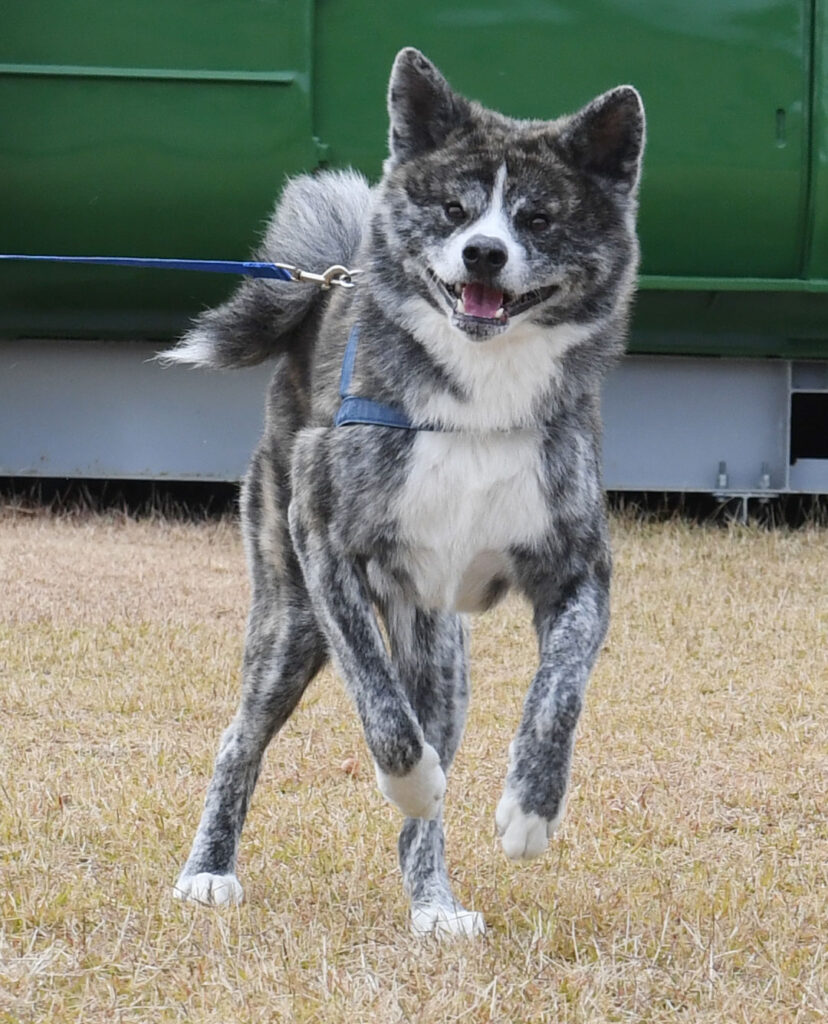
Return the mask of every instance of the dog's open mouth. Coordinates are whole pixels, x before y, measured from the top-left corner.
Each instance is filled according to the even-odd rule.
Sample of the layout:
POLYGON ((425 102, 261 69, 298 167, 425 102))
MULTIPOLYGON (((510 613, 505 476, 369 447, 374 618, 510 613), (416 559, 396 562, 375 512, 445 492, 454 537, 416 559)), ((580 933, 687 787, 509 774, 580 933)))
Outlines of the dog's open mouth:
POLYGON ((453 285, 446 283, 432 274, 433 280, 439 285, 451 304, 453 321, 468 333, 478 335, 498 333, 508 325, 510 318, 544 301, 558 290, 558 285, 551 285, 516 296, 481 282, 458 283, 453 285))

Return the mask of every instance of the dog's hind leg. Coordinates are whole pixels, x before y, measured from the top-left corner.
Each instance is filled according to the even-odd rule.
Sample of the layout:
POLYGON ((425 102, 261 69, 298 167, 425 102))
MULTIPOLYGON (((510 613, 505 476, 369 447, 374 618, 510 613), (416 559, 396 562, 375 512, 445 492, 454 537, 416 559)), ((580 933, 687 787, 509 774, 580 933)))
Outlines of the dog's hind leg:
POLYGON ((191 852, 173 890, 178 898, 208 903, 241 902, 242 889, 235 875, 236 853, 247 809, 257 780, 265 747, 296 707, 306 687, 327 660, 327 646, 317 624, 298 566, 289 544, 284 514, 275 501, 274 475, 266 458, 256 457, 243 494, 245 532, 253 586, 253 599, 248 622, 242 676, 242 692, 238 711, 221 738, 212 780, 191 852))
POLYGON ((243 691, 237 714, 222 736, 202 816, 189 857, 175 885, 174 895, 206 903, 241 902, 243 890, 234 873, 239 840, 247 810, 259 773, 262 757, 267 744, 292 713, 306 687, 327 658, 325 646, 305 596, 306 607, 297 607, 296 599, 280 601, 276 607, 255 606, 251 610, 243 668, 243 691))
MULTIPOLYGON (((405 607, 385 615, 393 656, 403 685, 427 740, 439 754, 442 768, 447 774, 462 736, 468 703, 468 656, 465 624, 459 616, 440 613, 424 613, 405 607)), ((434 819, 407 818, 400 833, 398 851, 404 886, 412 902, 412 930, 418 934, 473 936, 485 931, 482 914, 464 909, 454 897, 444 860, 444 835, 441 814, 434 819)))

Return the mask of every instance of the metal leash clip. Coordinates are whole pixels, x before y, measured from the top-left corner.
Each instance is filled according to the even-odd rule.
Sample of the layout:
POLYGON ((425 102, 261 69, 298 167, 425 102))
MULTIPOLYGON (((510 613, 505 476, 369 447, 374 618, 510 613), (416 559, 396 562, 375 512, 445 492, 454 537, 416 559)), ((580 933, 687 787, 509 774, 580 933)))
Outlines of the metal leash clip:
POLYGON ((362 271, 356 270, 351 270, 341 265, 333 265, 320 274, 313 273, 288 264, 276 263, 275 266, 288 272, 292 280, 297 282, 318 284, 322 290, 329 290, 332 285, 337 285, 344 288, 354 288, 353 278, 362 271))

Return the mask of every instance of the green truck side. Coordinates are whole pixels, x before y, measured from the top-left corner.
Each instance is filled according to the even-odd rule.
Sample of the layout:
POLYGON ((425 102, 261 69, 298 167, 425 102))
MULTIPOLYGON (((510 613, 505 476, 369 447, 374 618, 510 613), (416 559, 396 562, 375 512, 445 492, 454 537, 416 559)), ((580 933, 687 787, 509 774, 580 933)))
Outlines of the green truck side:
MULTIPOLYGON (((417 45, 437 63, 457 89, 513 116, 547 118, 573 110, 607 88, 629 81, 641 91, 648 112, 648 140, 640 213, 643 266, 630 349, 632 353, 828 359, 828 2, 820 0, 423 0, 416 4, 379 4, 370 0, 116 0, 30 0, 4 11, 0 55, 0 252, 243 258, 249 253, 286 176, 322 166, 354 166, 376 179, 386 146, 385 88, 393 55, 403 45, 417 45)), ((179 332, 193 313, 222 299, 233 285, 225 278, 174 272, 18 264, 0 266, 0 338, 164 339, 179 332)))

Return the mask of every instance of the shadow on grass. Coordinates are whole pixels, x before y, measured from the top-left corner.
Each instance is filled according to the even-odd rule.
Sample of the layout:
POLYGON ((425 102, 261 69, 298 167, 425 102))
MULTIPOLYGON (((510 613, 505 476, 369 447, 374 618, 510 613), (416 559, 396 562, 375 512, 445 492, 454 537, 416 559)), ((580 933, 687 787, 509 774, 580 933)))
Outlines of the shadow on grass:
MULTIPOLYGON (((724 526, 745 521, 743 499, 739 497, 720 500, 709 494, 693 494, 645 492, 610 492, 607 496, 609 508, 618 516, 650 522, 661 522, 676 520, 697 524, 718 524, 724 526)), ((817 526, 828 527, 828 495, 782 495, 767 499, 750 498, 747 503, 748 523, 773 529, 784 527, 795 529, 817 526)))
MULTIPOLYGON (((23 478, 0 478, 0 510, 24 514, 47 513, 71 516, 115 514, 134 519, 156 518, 188 522, 235 518, 238 513, 239 484, 223 482, 42 478, 35 480, 23 478)), ((741 498, 720 501, 708 494, 685 494, 650 492, 609 492, 608 505, 616 515, 649 522, 662 522, 677 519, 690 523, 727 525, 744 520, 741 498)), ((757 526, 797 528, 828 525, 828 495, 787 495, 766 499, 749 499, 748 520, 757 526)))
POLYGON ((234 483, 194 481, 163 482, 140 480, 126 480, 42 478, 35 481, 23 478, 0 478, 0 511, 27 514, 49 513, 63 516, 116 515, 132 519, 161 519, 187 522, 210 521, 236 517, 238 509, 239 485, 234 483))

